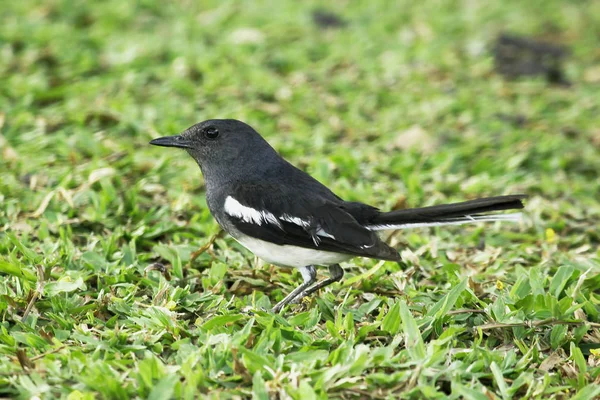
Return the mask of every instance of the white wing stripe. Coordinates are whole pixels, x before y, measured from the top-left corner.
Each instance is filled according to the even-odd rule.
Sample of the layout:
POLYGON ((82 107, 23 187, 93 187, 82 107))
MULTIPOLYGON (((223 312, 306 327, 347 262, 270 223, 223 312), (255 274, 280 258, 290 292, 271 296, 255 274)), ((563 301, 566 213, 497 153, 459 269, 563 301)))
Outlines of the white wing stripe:
POLYGON ((287 222, 293 223, 302 227, 307 227, 310 225, 309 221, 303 220, 301 218, 292 216, 288 214, 282 214, 281 219, 287 222))
POLYGON ((279 220, 272 213, 265 211, 260 211, 250 207, 245 206, 229 195, 225 201, 224 208, 225 212, 230 216, 242 219, 245 222, 260 225, 264 222, 271 223, 281 227, 279 220))
MULTIPOLYGON (((243 205, 233 197, 229 196, 225 199, 224 208, 225 212, 230 216, 242 219, 245 223, 253 223, 260 226, 264 222, 273 224, 281 228, 282 226, 280 220, 295 224, 303 228, 307 228, 311 225, 309 221, 288 214, 284 214, 279 218, 267 211, 260 211, 253 208, 243 205)), ((316 236, 327 237, 335 240, 334 236, 323 230, 321 226, 319 226, 316 232, 316 236)), ((313 237, 313 240, 318 247, 320 241, 317 237, 313 237)))

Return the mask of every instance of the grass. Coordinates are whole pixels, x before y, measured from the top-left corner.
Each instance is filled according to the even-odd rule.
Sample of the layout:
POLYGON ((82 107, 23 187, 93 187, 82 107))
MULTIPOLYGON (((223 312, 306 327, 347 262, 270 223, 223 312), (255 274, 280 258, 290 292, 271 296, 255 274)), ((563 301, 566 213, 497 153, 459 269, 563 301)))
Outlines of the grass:
POLYGON ((600 395, 600 234, 600 187, 599 68, 600 6, 593 1, 334 2, 115 1, 85 2, 23 0, 1 4, 0 50, 0 396, 20 398, 110 399, 141 398, 345 398, 588 399, 600 395), (525 192, 530 195, 523 223, 413 230, 392 234, 388 240, 402 252, 403 265, 359 258, 345 264, 345 280, 277 316, 265 311, 302 280, 297 272, 264 265, 224 234, 193 261, 190 255, 219 232, 207 209, 202 178, 194 162, 182 153, 148 146, 150 138, 179 132, 199 120, 218 117, 241 118, 257 128, 284 156, 350 200, 360 200, 386 209, 437 204, 483 196, 525 192), (500 32, 537 36, 568 45, 572 53, 564 66, 570 87, 549 85, 541 78, 506 80, 494 73, 491 47, 500 32), (319 28, 311 16, 315 10, 335 12, 343 21, 335 26, 319 28))

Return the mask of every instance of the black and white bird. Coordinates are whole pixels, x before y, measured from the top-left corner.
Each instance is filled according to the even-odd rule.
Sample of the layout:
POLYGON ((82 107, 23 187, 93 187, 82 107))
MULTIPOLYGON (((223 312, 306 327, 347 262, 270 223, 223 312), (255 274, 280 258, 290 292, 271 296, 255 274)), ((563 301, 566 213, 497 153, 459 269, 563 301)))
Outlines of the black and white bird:
POLYGON ((214 119, 198 123, 178 135, 158 138, 151 141, 153 145, 183 148, 197 161, 205 180, 207 203, 211 213, 223 229, 250 251, 268 263, 298 268, 304 282, 273 307, 273 312, 278 312, 287 304, 298 300, 342 278, 343 271, 339 263, 358 256, 393 261, 400 261, 398 252, 380 239, 376 231, 428 226, 451 225, 489 221, 514 221, 520 219, 520 214, 498 214, 493 212, 523 208, 524 195, 512 195, 486 198, 451 204, 386 212, 362 203, 344 201, 321 183, 285 160, 250 126, 240 121, 227 119, 221 120, 214 119), (316 266, 329 266, 330 277, 316 283, 316 266))

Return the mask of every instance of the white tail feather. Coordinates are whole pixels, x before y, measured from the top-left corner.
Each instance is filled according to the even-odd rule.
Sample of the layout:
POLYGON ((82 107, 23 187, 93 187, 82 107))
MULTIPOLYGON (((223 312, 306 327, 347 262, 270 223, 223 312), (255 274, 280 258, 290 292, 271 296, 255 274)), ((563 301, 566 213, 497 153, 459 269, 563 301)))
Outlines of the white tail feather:
POLYGON ((443 221, 435 222, 425 222, 396 224, 383 224, 366 226, 366 228, 373 231, 382 230, 395 230, 409 228, 440 226, 451 225, 459 225, 471 223, 484 222, 506 221, 511 222, 516 222, 521 221, 522 213, 512 213, 510 214, 484 215, 473 215, 475 216, 466 215, 463 217, 457 217, 449 218, 443 221))

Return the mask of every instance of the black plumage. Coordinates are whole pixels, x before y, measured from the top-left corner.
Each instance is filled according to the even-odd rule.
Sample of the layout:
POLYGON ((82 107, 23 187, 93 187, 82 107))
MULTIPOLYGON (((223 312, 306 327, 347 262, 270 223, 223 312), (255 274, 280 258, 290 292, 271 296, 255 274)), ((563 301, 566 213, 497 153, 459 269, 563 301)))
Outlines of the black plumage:
POLYGON ((237 199, 241 204, 256 210, 263 210, 277 217, 277 223, 266 220, 261 224, 245 222, 242 218, 228 215, 226 217, 242 234, 280 245, 291 245, 325 251, 346 253, 351 255, 395 261, 399 261, 399 256, 397 251, 382 241, 377 234, 361 225, 351 213, 343 206, 347 203, 335 196, 316 195, 310 192, 298 192, 290 186, 275 185, 265 182, 248 183, 244 182, 227 191, 227 195, 237 199), (319 229, 331 236, 318 235, 319 229), (306 223, 292 223, 293 218, 306 223))
POLYGON ((405 209, 388 212, 379 213, 364 223, 375 225, 402 225, 453 222, 457 219, 463 220, 468 216, 482 216, 492 212, 520 209, 524 207, 522 201, 528 196, 520 194, 516 195, 498 196, 478 199, 457 203, 418 208, 405 209))

